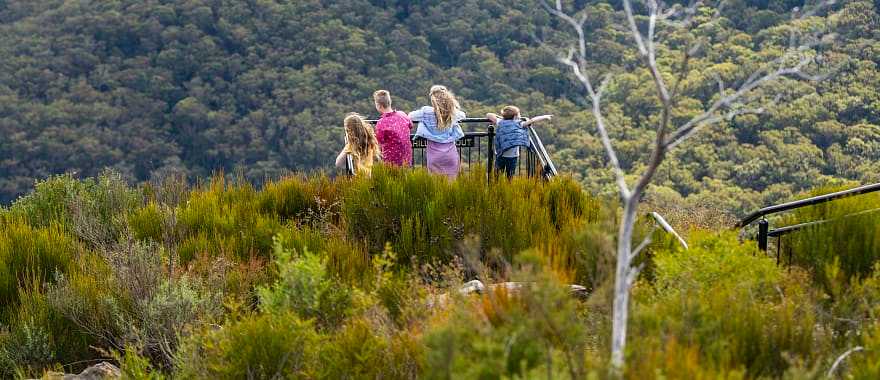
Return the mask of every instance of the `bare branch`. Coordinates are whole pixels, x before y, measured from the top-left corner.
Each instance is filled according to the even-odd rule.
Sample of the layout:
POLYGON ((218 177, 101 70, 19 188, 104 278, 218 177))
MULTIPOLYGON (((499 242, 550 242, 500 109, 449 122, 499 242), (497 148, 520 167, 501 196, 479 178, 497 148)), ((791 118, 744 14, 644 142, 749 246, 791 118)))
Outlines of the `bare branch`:
POLYGON ((653 236, 657 229, 657 225, 654 225, 651 230, 643 240, 631 253, 629 257, 630 262, 634 261, 642 251, 650 245, 653 241, 653 236))
POLYGON ((854 353, 862 351, 865 349, 861 346, 857 346, 845 352, 836 359, 826 375, 827 378, 832 378, 839 365, 849 356, 854 353))
POLYGON ((563 20, 572 26, 578 35, 579 53, 580 58, 586 58, 586 41, 583 26, 586 21, 586 17, 582 17, 580 21, 575 20, 574 18, 564 12, 562 8, 561 0, 556 0, 556 8, 552 8, 545 0, 540 0, 541 5, 551 14, 563 20))
POLYGON ((627 289, 631 288, 638 276, 644 268, 646 264, 644 261, 637 266, 631 268, 627 274, 626 279, 627 289))
MULTIPOLYGON (((617 155, 610 138, 601 109, 601 96, 611 78, 607 75, 601 83, 598 92, 594 88, 588 74, 581 68, 584 61, 581 57, 575 62, 574 55, 574 50, 570 49, 567 56, 559 58, 560 62, 570 67, 575 76, 581 83, 587 92, 592 104, 592 114, 596 120, 596 124, 600 139, 608 157, 620 194, 623 199, 629 199, 631 192, 626 182, 625 175, 620 165, 617 155)), ((581 33, 578 37, 583 38, 581 33)), ((582 40, 580 45, 584 45, 582 40)))

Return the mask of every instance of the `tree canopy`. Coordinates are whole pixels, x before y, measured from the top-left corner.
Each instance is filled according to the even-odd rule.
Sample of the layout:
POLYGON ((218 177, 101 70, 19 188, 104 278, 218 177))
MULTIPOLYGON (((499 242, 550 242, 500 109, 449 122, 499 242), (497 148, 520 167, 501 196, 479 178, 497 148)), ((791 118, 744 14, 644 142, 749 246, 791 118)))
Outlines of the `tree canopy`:
MULTIPOLYGON (((287 172, 330 169, 332 156, 342 143, 341 120, 348 111, 374 115, 370 94, 379 87, 392 91, 395 107, 408 110, 428 101, 425 93, 431 84, 442 83, 457 92, 467 113, 478 115, 513 103, 529 114, 553 113, 557 117, 540 131, 559 169, 573 175, 595 193, 612 194, 611 177, 580 90, 557 60, 554 42, 564 28, 534 1, 468 0, 459 2, 429 1, 358 0, 339 2, 264 0, 116 0, 112 1, 0 0, 0 200, 6 203, 32 188, 34 180, 67 171, 90 177, 111 166, 131 181, 142 181, 178 172, 201 178, 216 172, 239 172, 257 181, 287 172)), ((873 182, 880 180, 880 14, 878 1, 849 1, 805 21, 791 22, 790 11, 804 2, 728 1, 719 22, 700 24, 711 43, 695 61, 683 85, 687 100, 677 105, 677 116, 685 118, 717 95, 715 76, 731 81, 780 54, 791 28, 832 27, 839 36, 832 49, 820 52, 837 73, 819 84, 789 79, 774 85, 787 100, 759 115, 744 116, 707 131, 669 156, 648 196, 654 199, 719 204, 724 210, 739 212, 788 197, 804 189, 844 181, 873 182)), ((590 57, 595 65, 616 74, 608 89, 606 108, 615 141, 626 168, 639 168, 658 104, 649 94, 650 74, 633 64, 639 58, 624 48, 630 36, 620 28, 620 3, 582 1, 572 4, 588 13, 590 57)), ((669 35, 658 59, 672 58, 679 48, 669 35)))

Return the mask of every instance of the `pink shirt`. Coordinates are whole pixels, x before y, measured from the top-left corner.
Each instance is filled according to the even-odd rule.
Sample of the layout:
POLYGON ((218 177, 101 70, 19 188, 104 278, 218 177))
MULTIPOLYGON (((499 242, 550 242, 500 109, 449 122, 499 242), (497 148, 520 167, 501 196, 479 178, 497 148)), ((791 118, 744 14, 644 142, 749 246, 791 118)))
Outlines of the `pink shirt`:
POLYGON ((409 166, 412 159, 412 149, 410 137, 410 132, 412 123, 408 116, 404 113, 399 111, 391 111, 393 112, 384 113, 376 125, 376 136, 382 152, 382 158, 384 162, 399 166, 409 166))

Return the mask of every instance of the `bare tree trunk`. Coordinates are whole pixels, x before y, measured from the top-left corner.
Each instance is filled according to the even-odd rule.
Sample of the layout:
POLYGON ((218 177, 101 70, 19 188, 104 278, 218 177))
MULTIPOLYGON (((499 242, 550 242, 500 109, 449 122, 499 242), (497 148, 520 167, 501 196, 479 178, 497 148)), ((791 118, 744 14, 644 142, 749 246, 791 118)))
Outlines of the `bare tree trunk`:
POLYGON ((612 313, 612 338, 611 361, 613 371, 619 372, 623 369, 628 316, 630 292, 630 274, 632 270, 631 259, 633 227, 636 221, 638 202, 633 202, 634 197, 630 197, 625 203, 622 220, 619 227, 617 250, 617 259, 615 275, 614 294, 612 313))

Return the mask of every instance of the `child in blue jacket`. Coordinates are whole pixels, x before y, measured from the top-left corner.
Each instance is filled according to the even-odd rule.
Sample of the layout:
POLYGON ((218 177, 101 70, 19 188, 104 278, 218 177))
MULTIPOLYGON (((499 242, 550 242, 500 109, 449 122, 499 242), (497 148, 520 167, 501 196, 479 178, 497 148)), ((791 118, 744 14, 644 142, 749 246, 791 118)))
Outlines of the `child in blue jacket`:
POLYGON ((551 119, 553 115, 544 115, 533 118, 526 121, 522 121, 520 115, 520 110, 514 106, 505 106, 502 110, 500 116, 493 113, 489 113, 485 116, 496 126, 496 133, 494 142, 496 151, 496 171, 504 171, 508 178, 511 178, 515 173, 518 163, 520 147, 524 147, 529 148, 530 146, 527 128, 534 123, 551 119))

